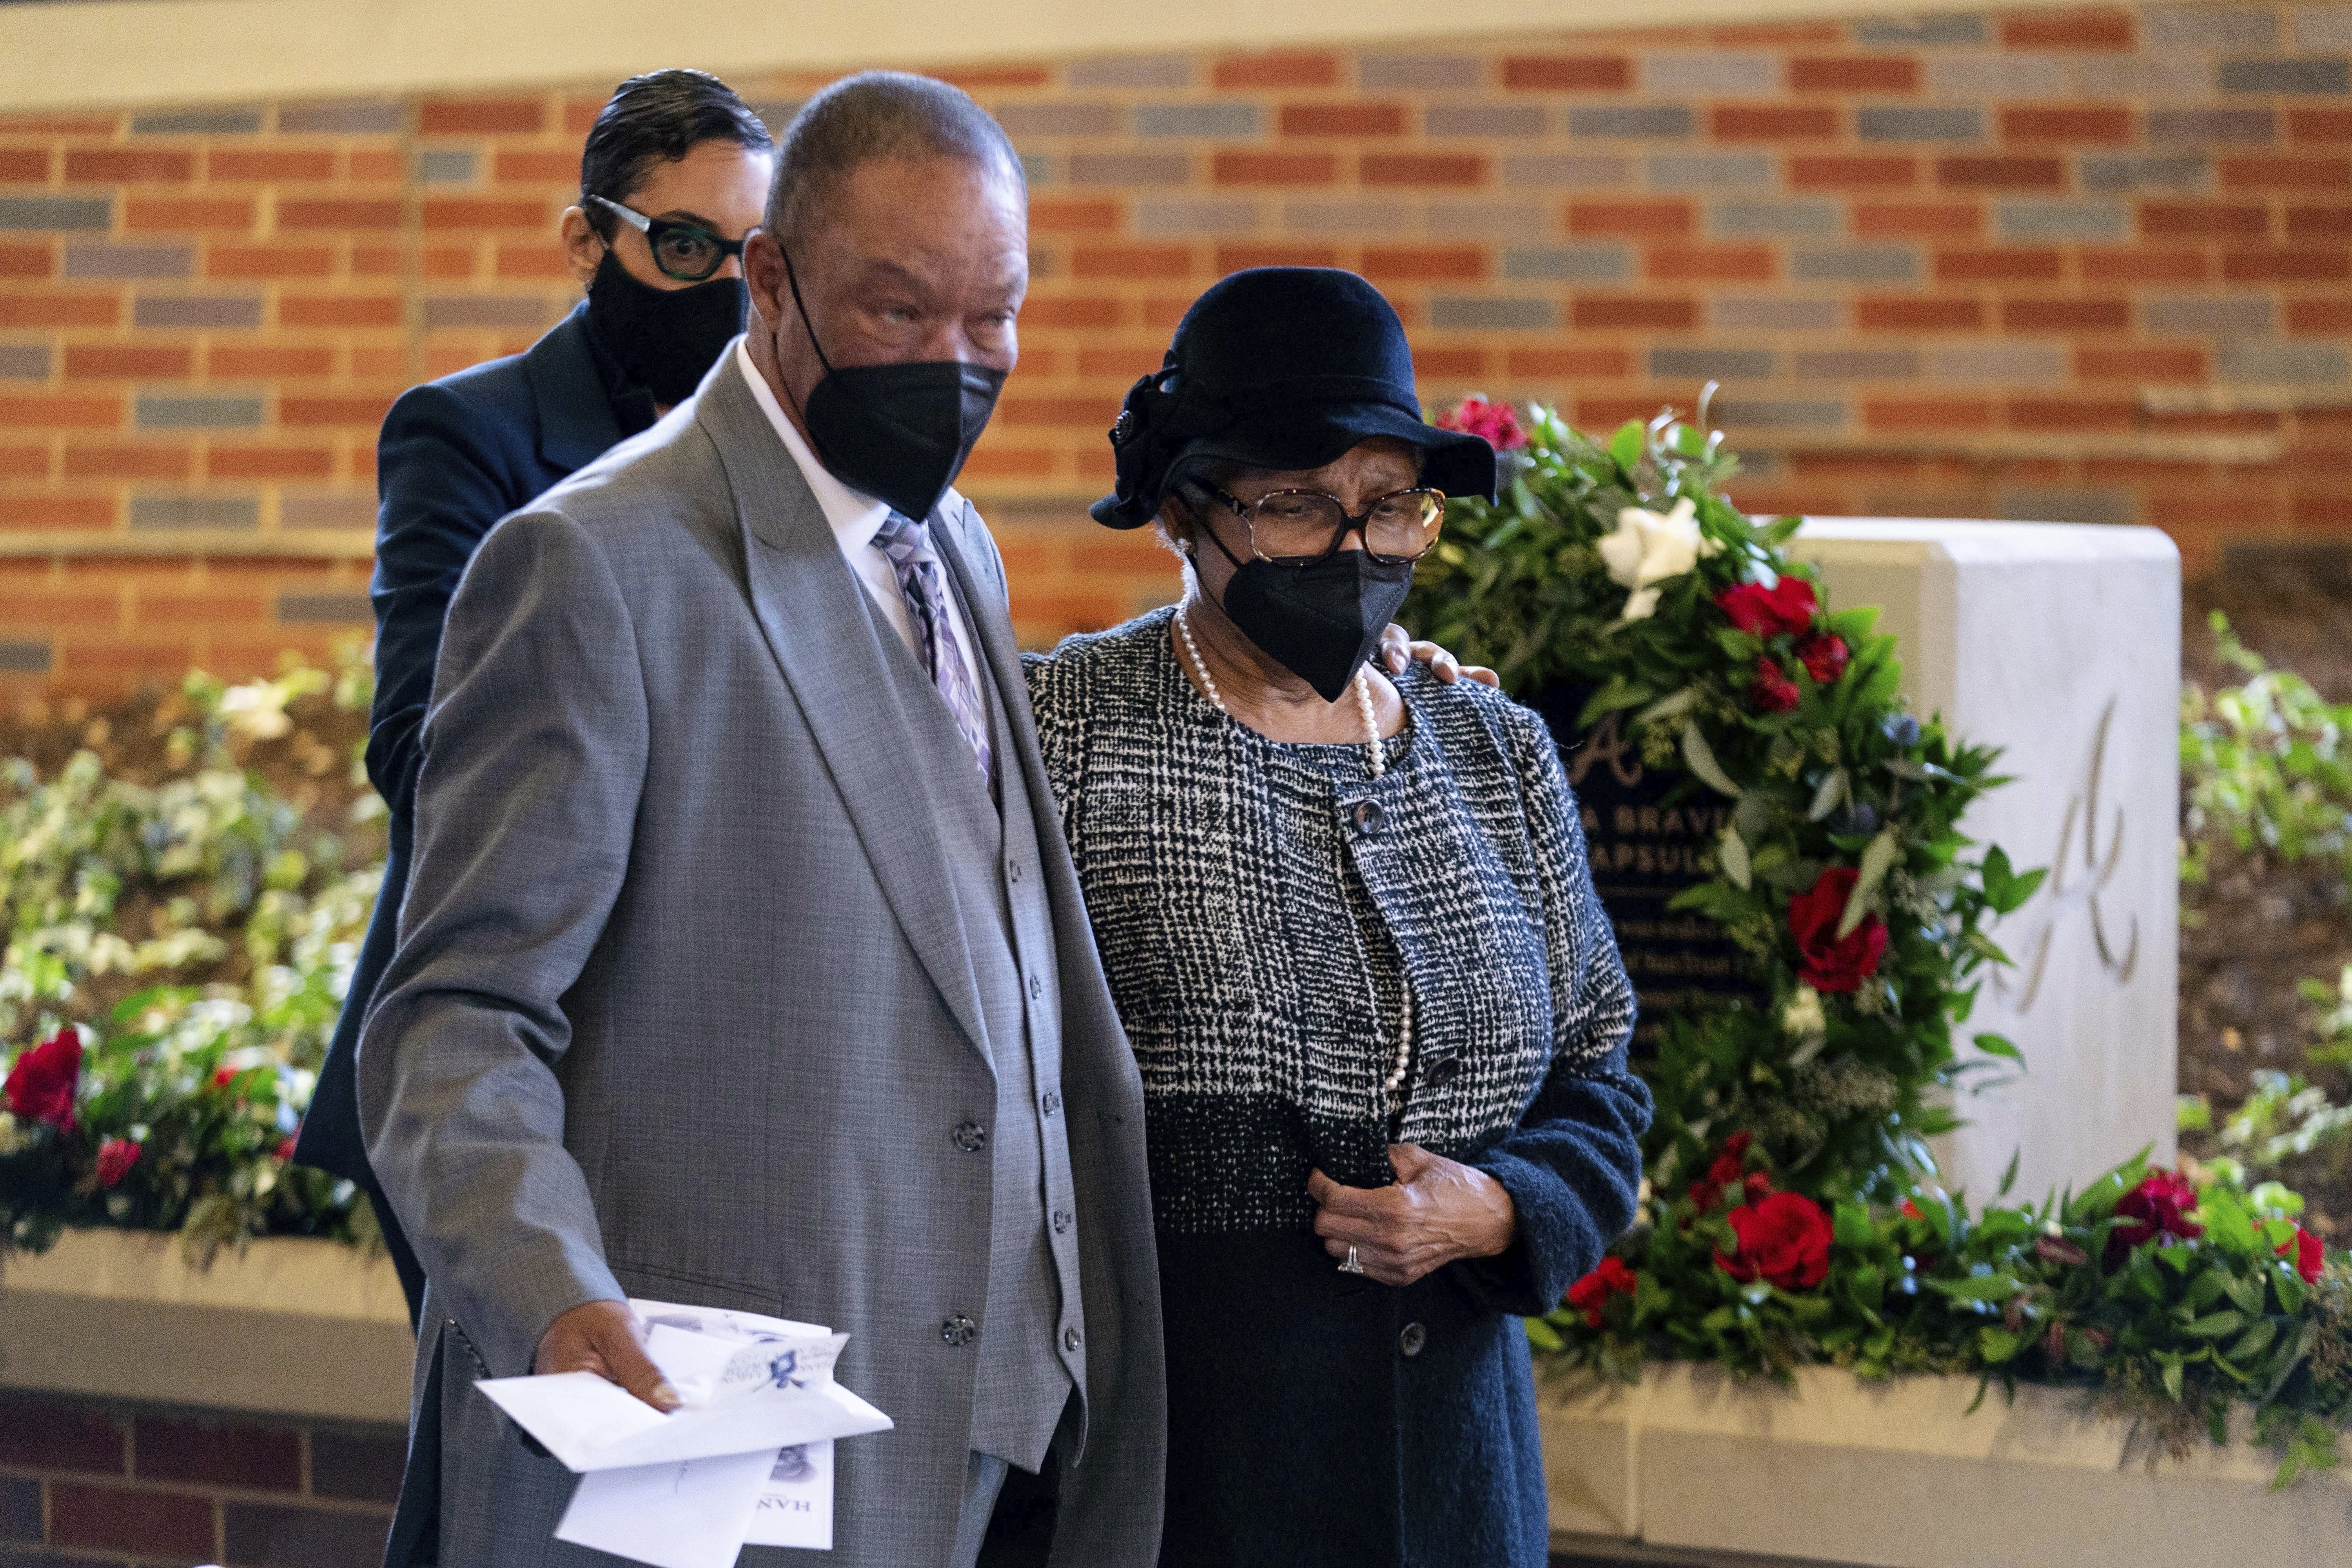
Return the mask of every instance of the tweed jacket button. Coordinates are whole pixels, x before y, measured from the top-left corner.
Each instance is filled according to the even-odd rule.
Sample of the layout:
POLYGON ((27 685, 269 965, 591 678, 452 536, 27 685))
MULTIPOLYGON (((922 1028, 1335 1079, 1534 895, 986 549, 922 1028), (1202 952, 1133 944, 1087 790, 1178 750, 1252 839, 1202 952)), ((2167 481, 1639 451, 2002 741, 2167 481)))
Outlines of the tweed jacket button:
POLYGON ((1359 836, 1369 837, 1377 837, 1383 830, 1384 812, 1377 801, 1364 800, 1357 803, 1349 813, 1349 819, 1359 836))
POLYGON ((1082 1336, 1079 1330, 1074 1327, 1065 1329, 1062 1338, 1063 1347, 1066 1352, 1074 1353, 1078 1352, 1083 1342, 1082 1336))
POLYGON ((1056 1234, 1065 1234, 1069 1230, 1074 1219, 1072 1213, 1066 1209, 1056 1209, 1052 1215, 1052 1227, 1056 1234))
POLYGON ((1425 1346, 1427 1335, 1424 1326, 1417 1321, 1408 1323, 1401 1332, 1399 1342, 1400 1351, 1405 1358, 1418 1357, 1425 1346))
POLYGON ((967 1121, 957 1125, 952 1133, 952 1140, 956 1147, 966 1152, 980 1152, 986 1145, 986 1132, 983 1127, 974 1121, 967 1121))
POLYGON ((1461 1066, 1458 1057, 1450 1053, 1432 1058, 1424 1066, 1424 1080, 1430 1088, 1442 1089, 1457 1077, 1461 1066))
POLYGON ((959 1313, 945 1319, 940 1327, 940 1337, 943 1342, 952 1347, 960 1348, 970 1345, 979 1335, 978 1326, 966 1315, 959 1313))

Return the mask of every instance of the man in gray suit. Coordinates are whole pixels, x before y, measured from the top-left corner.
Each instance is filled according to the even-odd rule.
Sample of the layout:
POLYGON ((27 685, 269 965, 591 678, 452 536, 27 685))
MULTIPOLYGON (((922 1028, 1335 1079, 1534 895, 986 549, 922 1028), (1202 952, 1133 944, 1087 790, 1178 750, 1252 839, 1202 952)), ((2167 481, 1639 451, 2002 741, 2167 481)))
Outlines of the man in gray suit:
POLYGON ((1003 132, 960 91, 916 78, 869 74, 819 93, 785 135, 764 226, 743 255, 755 319, 685 405, 497 527, 452 603, 429 718, 403 937, 362 1044, 360 1096, 372 1160, 428 1275, 412 1441, 391 1561, 458 1568, 613 1562, 551 1538, 574 1482, 471 1388, 478 1378, 591 1368, 659 1406, 673 1403, 625 1304, 632 1294, 780 1313, 851 1332, 839 1376, 896 1417, 896 1430, 839 1446, 834 1562, 853 1568, 974 1563, 1009 1470, 1058 1479, 1051 1561, 1108 1568, 1156 1557, 1163 1459, 1160 1331, 1139 1079, 1102 977, 1036 747, 995 547, 972 509, 948 487, 1015 360, 1014 319, 1026 285, 1025 185, 1003 132))

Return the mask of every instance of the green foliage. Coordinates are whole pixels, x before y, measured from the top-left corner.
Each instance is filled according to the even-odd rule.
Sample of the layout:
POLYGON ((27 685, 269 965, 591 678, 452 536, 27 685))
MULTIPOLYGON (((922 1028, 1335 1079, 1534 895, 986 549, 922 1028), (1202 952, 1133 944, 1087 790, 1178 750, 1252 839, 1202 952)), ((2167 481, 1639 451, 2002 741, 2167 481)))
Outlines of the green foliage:
POLYGON ((2243 684, 2210 692, 2191 682, 2182 687, 2181 760, 2186 795, 2184 879, 2202 881, 2211 838, 2223 837, 2241 852, 2264 854, 2290 863, 2320 857, 2335 860, 2352 877, 2352 756, 2346 740, 2352 732, 2352 705, 2332 705, 2293 671, 2273 669, 2234 637, 2225 616, 2216 610, 2210 619, 2221 659, 2248 675, 2243 684))
POLYGON ((1818 1193, 1866 1192, 1928 1163, 1925 1139, 1955 1124, 1948 1091, 2018 1053, 1997 1035, 1957 1039, 1986 966, 2007 962, 1990 929, 2033 893, 2042 873, 2016 871, 1998 847, 1975 859, 1958 820, 1980 792, 1998 784, 1993 753, 1906 713, 1894 638, 1874 630, 1875 610, 1820 605, 1801 632, 1756 633, 1736 626, 1717 598, 1740 584, 1764 588, 1812 572, 1787 552, 1800 519, 1754 523, 1720 491, 1738 466, 1718 437, 1667 414, 1596 442, 1540 406, 1529 410, 1525 450, 1505 453, 1501 499, 1449 502, 1444 536, 1419 572, 1403 619, 1467 659, 1492 665, 1524 701, 1565 680, 1592 689, 1583 722, 1610 720, 1645 765, 1685 774, 1673 803, 1728 809, 1710 876, 1675 901, 1721 925, 1748 956, 1767 1004, 1730 1004, 1667 1020, 1650 1078, 1659 1109, 1645 1151, 1654 1180, 1666 1184, 1734 1129, 1761 1138, 1794 1185, 1818 1193), (1856 989, 1833 991, 1803 983, 1790 903, 1837 866, 1858 873, 1839 931, 1883 921, 1886 952, 1856 989), (1666 535, 1686 516, 1674 574, 1633 583, 1609 558, 1635 522, 1666 535), (1766 665, 1795 689, 1786 711, 1771 711, 1754 690, 1766 665), (1827 639, 1843 644, 1843 667, 1819 681, 1803 655, 1827 639))
POLYGON ((192 675, 175 706, 185 721, 163 738, 163 777, 149 784, 107 775, 95 752, 81 750, 47 780, 21 757, 0 764, 0 917, 8 936, 0 973, 0 1065, 66 1027, 78 1027, 86 1049, 71 1128, 0 1112, 0 1246, 41 1249, 68 1224, 182 1231, 198 1254, 258 1234, 317 1234, 367 1240, 374 1221, 349 1184, 287 1163, 292 1134, 310 1099, 382 875, 378 799, 364 790, 342 833, 320 832, 242 759, 263 742, 308 746, 311 773, 358 765, 298 728, 288 705, 323 697, 343 710, 364 712, 371 692, 364 664, 352 657, 337 674, 296 666, 278 679, 232 688, 192 675))

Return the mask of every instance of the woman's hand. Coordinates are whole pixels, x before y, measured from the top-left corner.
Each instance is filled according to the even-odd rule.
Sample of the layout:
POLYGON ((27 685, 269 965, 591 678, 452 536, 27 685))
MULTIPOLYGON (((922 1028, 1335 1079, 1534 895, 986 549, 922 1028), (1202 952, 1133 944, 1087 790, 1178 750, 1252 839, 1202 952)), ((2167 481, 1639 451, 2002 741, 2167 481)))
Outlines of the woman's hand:
POLYGON ((1402 674, 1410 662, 1427 663, 1439 682, 1450 684, 1464 677, 1489 686, 1499 687, 1499 676, 1493 670, 1483 667, 1460 665, 1454 656, 1434 642, 1414 641, 1402 627, 1392 623, 1383 630, 1379 643, 1381 666, 1391 675, 1402 674))
POLYGON ((1516 1211, 1508 1193, 1489 1174, 1411 1144, 1391 1144, 1389 1152, 1398 1181, 1396 1185, 1368 1189, 1339 1185, 1318 1169, 1311 1173, 1307 1190, 1318 1207, 1314 1228, 1331 1258, 1344 1258, 1351 1246, 1366 1276, 1384 1284, 1404 1287, 1455 1259, 1497 1256, 1508 1248, 1516 1231, 1516 1211))

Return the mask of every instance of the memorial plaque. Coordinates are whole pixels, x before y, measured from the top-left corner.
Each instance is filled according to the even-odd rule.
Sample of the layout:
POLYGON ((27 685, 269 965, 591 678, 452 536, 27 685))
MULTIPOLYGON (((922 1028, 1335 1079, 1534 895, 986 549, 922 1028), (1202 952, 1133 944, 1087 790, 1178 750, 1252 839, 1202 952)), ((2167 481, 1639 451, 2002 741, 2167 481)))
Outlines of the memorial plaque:
POLYGON ((1666 1018, 1737 998, 1761 999, 1744 954, 1717 923, 1693 911, 1670 910, 1669 902, 1680 891, 1714 876, 1716 846, 1733 809, 1729 802, 1682 770, 1648 768, 1622 726, 1623 713, 1612 713, 1579 734, 1575 721, 1594 688, 1563 683, 1542 692, 1533 705, 1552 732, 1579 804, 1596 889, 1614 928, 1623 962, 1637 992, 1640 1011, 1632 1049, 1636 1063, 1653 1060, 1666 1018))

